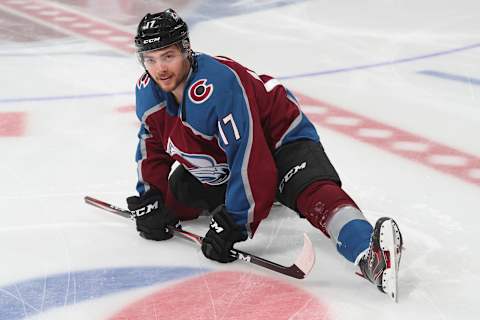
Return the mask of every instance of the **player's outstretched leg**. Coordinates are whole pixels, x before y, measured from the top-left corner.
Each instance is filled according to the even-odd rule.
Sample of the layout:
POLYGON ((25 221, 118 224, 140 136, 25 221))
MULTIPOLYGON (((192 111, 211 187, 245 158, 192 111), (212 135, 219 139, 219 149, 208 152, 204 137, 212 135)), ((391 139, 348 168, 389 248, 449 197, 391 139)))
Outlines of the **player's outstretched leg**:
POLYGON ((396 302, 398 301, 398 273, 402 250, 403 242, 401 234, 396 222, 392 219, 384 216, 377 221, 372 234, 368 250, 358 262, 361 271, 361 275, 377 286, 378 289, 388 295, 396 302))

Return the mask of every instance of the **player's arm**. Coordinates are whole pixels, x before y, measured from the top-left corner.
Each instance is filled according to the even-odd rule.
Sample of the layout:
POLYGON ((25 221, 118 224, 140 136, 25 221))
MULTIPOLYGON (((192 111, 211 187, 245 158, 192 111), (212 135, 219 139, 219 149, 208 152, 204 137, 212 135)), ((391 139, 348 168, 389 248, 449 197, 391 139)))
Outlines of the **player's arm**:
POLYGON ((148 90, 150 88, 146 85, 144 86, 137 86, 137 116, 141 123, 138 135, 139 139, 135 157, 137 164, 137 171, 138 175, 137 190, 140 195, 127 198, 128 208, 136 218, 136 223, 137 229, 142 237, 152 240, 163 240, 173 237, 166 229, 166 225, 175 225, 178 221, 177 217, 165 207, 165 201, 168 190, 168 176, 174 160, 165 152, 160 135, 160 131, 155 127, 157 122, 152 120, 161 110, 161 104, 155 104, 148 90))
POLYGON ((141 195, 153 188, 159 190, 162 194, 166 195, 168 188, 168 176, 172 165, 174 161, 165 151, 160 138, 150 131, 145 119, 139 119, 142 121, 138 135, 138 143, 135 156, 135 159, 137 163, 137 171, 138 179, 136 187, 137 191, 141 195))

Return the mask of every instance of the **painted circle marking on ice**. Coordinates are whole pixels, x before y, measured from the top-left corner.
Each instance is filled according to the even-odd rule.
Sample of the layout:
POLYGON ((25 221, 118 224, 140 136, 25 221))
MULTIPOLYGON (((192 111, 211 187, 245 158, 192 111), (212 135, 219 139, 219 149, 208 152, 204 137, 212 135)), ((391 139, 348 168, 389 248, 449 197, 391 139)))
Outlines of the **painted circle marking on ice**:
POLYGON ((238 272, 214 272, 204 274, 163 289, 128 306, 108 320, 136 320, 173 319, 177 320, 190 319, 223 319, 236 320, 247 319, 251 320, 303 319, 329 319, 328 310, 316 297, 301 289, 287 283, 263 276, 238 272))
POLYGON ((10 284, 0 288, 0 319, 18 320, 44 313, 52 309, 61 308, 100 298, 131 289, 148 287, 156 284, 174 281, 180 281, 184 278, 193 276, 207 271, 206 269, 182 267, 137 266, 139 267, 123 267, 75 271, 70 270, 66 273, 43 275, 39 277, 10 284))

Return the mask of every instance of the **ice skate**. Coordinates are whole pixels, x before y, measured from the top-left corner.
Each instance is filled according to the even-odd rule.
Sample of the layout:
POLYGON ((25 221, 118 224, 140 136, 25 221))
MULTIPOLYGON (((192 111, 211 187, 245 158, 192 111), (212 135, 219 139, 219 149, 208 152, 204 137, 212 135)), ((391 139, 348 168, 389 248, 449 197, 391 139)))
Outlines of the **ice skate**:
POLYGON ((377 286, 378 289, 389 296, 396 302, 398 302, 398 273, 402 250, 403 242, 401 234, 395 221, 390 218, 384 217, 377 220, 370 242, 369 249, 359 262, 359 266, 361 271, 359 274, 377 286))

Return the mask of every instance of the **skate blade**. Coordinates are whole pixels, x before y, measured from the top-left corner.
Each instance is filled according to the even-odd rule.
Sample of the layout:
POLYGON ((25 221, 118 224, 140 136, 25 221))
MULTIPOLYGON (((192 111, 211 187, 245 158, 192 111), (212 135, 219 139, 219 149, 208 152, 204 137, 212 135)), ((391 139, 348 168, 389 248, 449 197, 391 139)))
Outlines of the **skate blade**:
POLYGON ((401 246, 400 233, 397 225, 394 220, 390 219, 382 223, 380 233, 380 244, 387 263, 387 267, 384 271, 382 277, 382 289, 390 298, 396 302, 398 302, 398 273, 401 256, 401 246))

